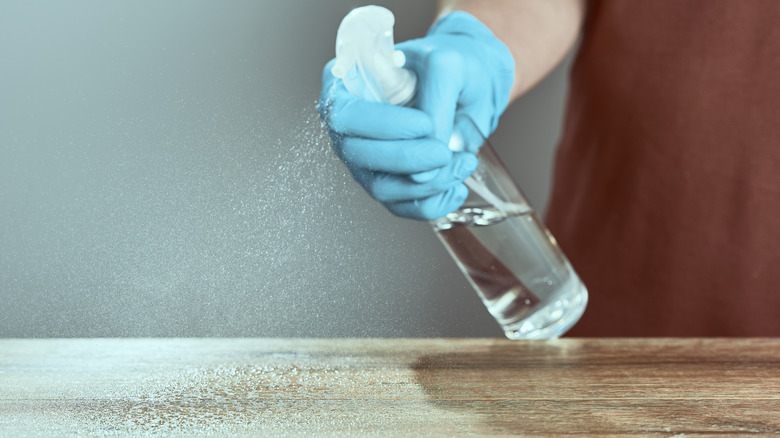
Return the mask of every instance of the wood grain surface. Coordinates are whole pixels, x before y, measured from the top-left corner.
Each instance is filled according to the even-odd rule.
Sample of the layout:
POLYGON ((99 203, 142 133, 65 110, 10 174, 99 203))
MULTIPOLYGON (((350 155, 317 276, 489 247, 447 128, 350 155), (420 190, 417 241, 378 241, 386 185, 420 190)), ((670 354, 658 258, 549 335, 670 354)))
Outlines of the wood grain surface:
POLYGON ((548 341, 511 341, 500 339, 101 339, 5 340, 0 340, 0 436, 507 436, 516 435, 681 436, 780 435, 780 339, 567 339, 548 341))

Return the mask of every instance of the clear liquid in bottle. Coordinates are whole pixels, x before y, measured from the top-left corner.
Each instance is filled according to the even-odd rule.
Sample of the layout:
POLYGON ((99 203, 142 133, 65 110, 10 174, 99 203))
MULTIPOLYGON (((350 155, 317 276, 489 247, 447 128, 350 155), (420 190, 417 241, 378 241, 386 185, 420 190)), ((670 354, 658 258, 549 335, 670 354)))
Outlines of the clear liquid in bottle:
POLYGON ((581 317, 587 303, 587 291, 552 237, 530 208, 517 205, 502 210, 492 207, 478 208, 466 206, 432 223, 434 230, 493 316, 510 339, 531 339, 554 338, 563 334, 581 317))

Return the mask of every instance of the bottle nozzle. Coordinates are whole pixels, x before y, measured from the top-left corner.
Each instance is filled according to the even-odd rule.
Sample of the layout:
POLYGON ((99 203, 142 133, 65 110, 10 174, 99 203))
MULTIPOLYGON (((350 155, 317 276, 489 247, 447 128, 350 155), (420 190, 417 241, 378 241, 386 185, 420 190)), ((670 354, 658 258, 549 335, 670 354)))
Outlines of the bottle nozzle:
POLYGON ((336 60, 331 71, 333 75, 342 79, 348 91, 354 96, 370 100, 402 105, 406 104, 413 99, 416 88, 416 76, 408 70, 404 69, 405 59, 403 52, 394 49, 393 34, 394 17, 391 11, 380 6, 370 5, 354 9, 343 19, 338 30, 336 45, 336 60))

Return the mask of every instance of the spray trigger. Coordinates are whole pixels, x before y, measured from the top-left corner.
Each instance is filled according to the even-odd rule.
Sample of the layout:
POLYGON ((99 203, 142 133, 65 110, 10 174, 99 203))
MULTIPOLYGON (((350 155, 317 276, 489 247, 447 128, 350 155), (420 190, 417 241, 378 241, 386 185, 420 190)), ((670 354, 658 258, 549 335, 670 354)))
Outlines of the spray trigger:
POLYGON ((405 56, 402 51, 394 49, 393 34, 394 17, 391 11, 380 6, 370 5, 354 9, 342 20, 338 30, 336 42, 336 60, 331 71, 334 76, 342 79, 348 91, 354 96, 368 100, 400 105, 409 104, 414 98, 417 82, 416 74, 404 68, 405 56))

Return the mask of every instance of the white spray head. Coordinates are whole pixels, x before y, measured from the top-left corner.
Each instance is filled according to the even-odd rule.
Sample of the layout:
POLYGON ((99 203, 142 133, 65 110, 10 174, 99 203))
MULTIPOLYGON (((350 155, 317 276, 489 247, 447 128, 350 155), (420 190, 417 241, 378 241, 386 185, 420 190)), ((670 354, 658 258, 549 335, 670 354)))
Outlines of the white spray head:
POLYGON ((338 30, 336 42, 336 60, 331 70, 334 76, 341 78, 350 94, 363 99, 399 105, 406 105, 414 98, 417 79, 411 71, 404 69, 405 59, 403 52, 394 49, 393 34, 393 27, 395 20, 393 13, 387 9, 379 6, 370 5, 354 9, 343 19, 338 30))

